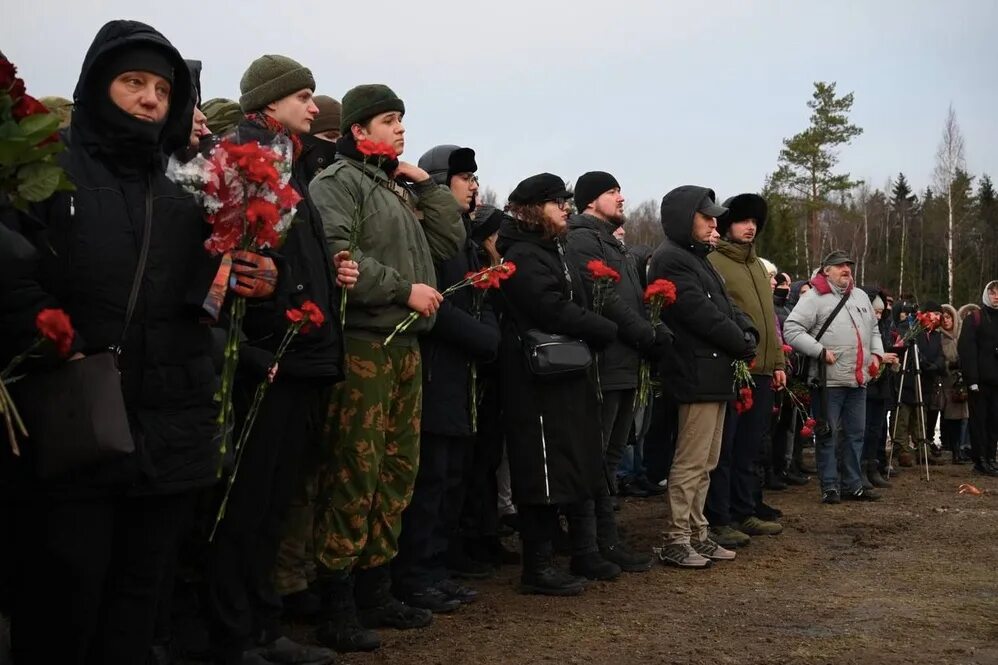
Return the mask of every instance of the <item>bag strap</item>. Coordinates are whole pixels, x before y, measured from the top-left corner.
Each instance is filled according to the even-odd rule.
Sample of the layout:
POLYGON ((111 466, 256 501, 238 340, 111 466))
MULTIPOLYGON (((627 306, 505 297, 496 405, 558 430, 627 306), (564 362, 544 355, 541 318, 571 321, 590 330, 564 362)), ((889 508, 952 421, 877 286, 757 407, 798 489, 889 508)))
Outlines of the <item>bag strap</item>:
POLYGON ((833 321, 843 308, 851 293, 847 291, 843 295, 838 303, 817 333, 814 341, 819 341, 828 329, 833 321))
POLYGON ((122 346, 134 313, 135 308, 141 287, 147 261, 151 239, 153 203, 152 180, 151 176, 148 180, 145 201, 145 214, 142 243, 136 270, 134 276, 121 334, 118 344, 113 349, 116 362, 122 351, 122 346))

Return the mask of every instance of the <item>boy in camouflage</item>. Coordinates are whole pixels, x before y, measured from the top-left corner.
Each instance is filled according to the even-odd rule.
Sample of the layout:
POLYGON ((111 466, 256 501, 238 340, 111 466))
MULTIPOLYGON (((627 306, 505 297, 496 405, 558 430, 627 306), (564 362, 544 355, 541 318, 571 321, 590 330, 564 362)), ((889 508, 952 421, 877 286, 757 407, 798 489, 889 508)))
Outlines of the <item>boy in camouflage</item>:
POLYGON ((358 141, 389 144, 399 156, 404 150, 403 102, 385 85, 362 85, 351 90, 343 97, 341 129, 336 161, 314 179, 309 189, 320 212, 331 253, 351 248, 362 275, 347 299, 345 334, 346 378, 334 391, 327 423, 327 456, 319 475, 319 496, 315 513, 315 548, 326 611, 317 639, 339 651, 373 650, 380 644, 376 635, 360 626, 410 628, 426 626, 431 620, 430 612, 406 606, 391 595, 388 564, 396 553, 402 513, 411 497, 419 460, 421 400, 421 362, 417 336, 431 327, 442 297, 436 288, 434 262, 454 256, 464 244, 465 231, 456 202, 450 192, 436 185, 423 169, 388 157, 369 158, 358 149, 358 141), (385 340, 412 310, 423 316, 386 346, 385 340), (350 248, 353 224, 360 223, 356 247, 350 248))

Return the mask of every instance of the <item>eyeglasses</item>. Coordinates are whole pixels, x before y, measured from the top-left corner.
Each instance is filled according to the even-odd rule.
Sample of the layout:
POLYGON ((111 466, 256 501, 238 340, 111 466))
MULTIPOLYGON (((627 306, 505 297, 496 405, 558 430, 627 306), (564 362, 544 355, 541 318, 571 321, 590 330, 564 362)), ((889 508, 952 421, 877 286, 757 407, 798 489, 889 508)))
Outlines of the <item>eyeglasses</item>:
POLYGON ((461 173, 454 176, 470 184, 479 184, 479 180, 478 176, 472 173, 461 173))
POLYGON ((548 201, 554 203, 559 209, 563 210, 567 209, 568 205, 568 200, 564 198, 554 199, 548 201))

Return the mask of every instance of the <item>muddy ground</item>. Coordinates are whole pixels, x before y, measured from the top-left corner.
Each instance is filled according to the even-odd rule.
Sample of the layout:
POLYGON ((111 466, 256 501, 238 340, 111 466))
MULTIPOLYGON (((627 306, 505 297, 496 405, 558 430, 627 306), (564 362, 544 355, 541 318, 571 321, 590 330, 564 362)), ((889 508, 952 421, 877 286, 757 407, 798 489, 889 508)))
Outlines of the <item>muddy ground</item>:
MULTIPOLYGON (((998 479, 972 476, 968 466, 933 467, 931 483, 919 478, 915 469, 907 469, 880 503, 821 505, 816 484, 768 494, 768 502, 786 512, 781 536, 756 538, 733 562, 717 564, 707 571, 678 570, 659 565, 647 574, 627 575, 613 583, 593 583, 580 598, 558 599, 520 595, 516 590, 517 570, 507 566, 495 579, 479 584, 481 599, 451 615, 438 617, 429 629, 407 632, 383 631, 384 647, 376 654, 346 654, 337 661, 346 665, 393 664, 603 663, 776 664, 819 663, 937 664, 998 663, 998 479), (990 493, 979 497, 956 494, 959 484, 969 481, 990 493)), ((619 516, 630 542, 649 549, 656 544, 664 511, 663 498, 626 499, 619 516)), ((306 639, 309 631, 296 626, 295 635, 306 639)))

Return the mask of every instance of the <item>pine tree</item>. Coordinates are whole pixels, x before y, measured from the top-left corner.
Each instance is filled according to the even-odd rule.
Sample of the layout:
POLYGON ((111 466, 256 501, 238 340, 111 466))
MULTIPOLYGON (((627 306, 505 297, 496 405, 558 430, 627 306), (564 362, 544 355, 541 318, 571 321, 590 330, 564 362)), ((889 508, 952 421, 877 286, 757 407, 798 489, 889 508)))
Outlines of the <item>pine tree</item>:
POLYGON ((807 219, 804 230, 805 268, 810 271, 811 266, 818 263, 823 242, 823 233, 819 221, 820 213, 827 208, 830 196, 837 192, 846 192, 858 183, 850 179, 849 174, 836 174, 832 171, 838 161, 837 149, 862 133, 863 129, 847 121, 854 99, 852 93, 836 97, 836 83, 815 82, 812 98, 806 105, 812 110, 809 128, 785 140, 779 156, 777 170, 772 177, 773 184, 777 189, 785 188, 804 203, 807 219))
MULTIPOLYGON (((905 293, 905 277, 908 241, 908 225, 911 219, 911 214, 916 202, 916 197, 912 195, 912 191, 903 173, 899 173, 897 180, 894 184, 892 191, 891 207, 897 217, 900 234, 899 253, 900 261, 898 289, 899 295, 905 293)), ((886 229, 889 234, 891 229, 886 229)))

